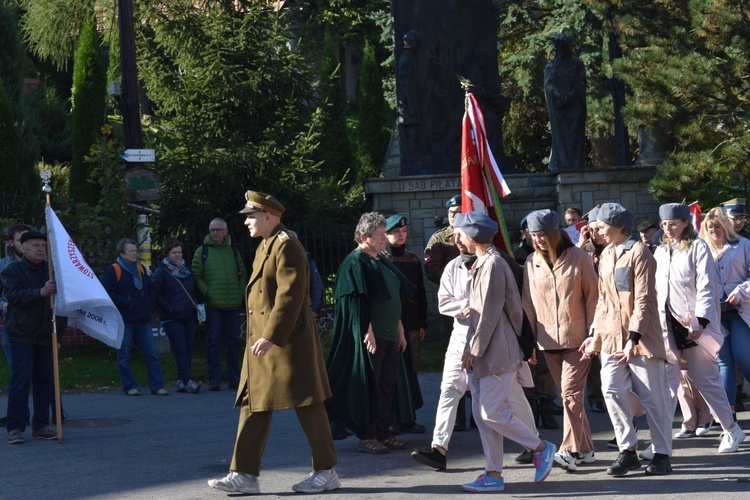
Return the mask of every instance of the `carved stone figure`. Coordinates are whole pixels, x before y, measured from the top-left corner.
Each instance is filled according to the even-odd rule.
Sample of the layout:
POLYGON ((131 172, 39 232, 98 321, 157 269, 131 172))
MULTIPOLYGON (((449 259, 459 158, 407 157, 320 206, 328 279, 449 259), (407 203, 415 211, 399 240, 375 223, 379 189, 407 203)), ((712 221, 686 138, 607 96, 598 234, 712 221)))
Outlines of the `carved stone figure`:
POLYGON ((398 115, 398 129, 401 175, 416 175, 458 173, 461 142, 461 126, 464 109, 464 94, 456 75, 470 79, 475 86, 473 91, 480 102, 496 159, 502 168, 509 163, 503 155, 501 120, 507 103, 500 93, 501 84, 497 64, 497 38, 499 14, 492 0, 391 0, 394 36, 394 56, 396 63, 396 91, 398 115))
POLYGON ((408 30, 403 37, 403 50, 398 58, 397 71, 397 103, 399 135, 403 159, 413 163, 419 156, 420 130, 419 89, 419 73, 416 55, 421 45, 421 37, 419 33, 413 30, 408 30))
POLYGON ((549 166, 549 170, 554 173, 564 169, 582 168, 585 164, 585 128, 587 112, 586 107, 586 78, 585 69, 581 60, 573 54, 572 40, 566 35, 561 33, 554 37, 555 56, 545 67, 544 88, 552 134, 552 145, 549 166))

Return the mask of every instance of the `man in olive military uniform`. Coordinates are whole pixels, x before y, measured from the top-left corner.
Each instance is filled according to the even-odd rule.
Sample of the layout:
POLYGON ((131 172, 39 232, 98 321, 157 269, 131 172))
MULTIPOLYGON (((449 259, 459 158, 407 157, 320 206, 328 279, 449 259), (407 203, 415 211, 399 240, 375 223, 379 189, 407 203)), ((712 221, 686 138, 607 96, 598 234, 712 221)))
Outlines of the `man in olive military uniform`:
POLYGON ((235 447, 229 473, 225 478, 208 481, 209 486, 223 491, 248 494, 259 494, 258 479, 262 454, 267 440, 273 411, 294 408, 312 450, 313 470, 308 478, 292 486, 295 492, 318 493, 339 488, 341 484, 334 469, 337 459, 324 402, 331 394, 321 347, 311 307, 310 288, 310 272, 305 250, 301 244, 280 222, 285 207, 271 195, 247 191, 245 208, 239 213, 247 215, 245 223, 252 237, 263 238, 256 253, 249 282, 246 289, 247 325, 247 343, 235 405, 241 407, 235 447))

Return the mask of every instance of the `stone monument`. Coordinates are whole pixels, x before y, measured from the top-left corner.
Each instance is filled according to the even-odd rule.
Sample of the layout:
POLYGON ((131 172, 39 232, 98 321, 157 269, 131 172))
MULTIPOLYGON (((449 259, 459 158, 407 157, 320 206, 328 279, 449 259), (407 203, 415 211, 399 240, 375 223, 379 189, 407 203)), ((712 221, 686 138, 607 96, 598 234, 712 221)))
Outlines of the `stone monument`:
POLYGON ((484 115, 491 148, 502 170, 512 163, 503 156, 502 118, 509 104, 507 99, 500 94, 501 85, 497 62, 497 36, 499 24, 498 11, 491 0, 391 0, 394 35, 394 53, 396 64, 397 123, 400 160, 400 175, 460 174, 461 125, 464 108, 464 95, 457 76, 467 78, 474 85, 472 91, 478 99, 484 115))

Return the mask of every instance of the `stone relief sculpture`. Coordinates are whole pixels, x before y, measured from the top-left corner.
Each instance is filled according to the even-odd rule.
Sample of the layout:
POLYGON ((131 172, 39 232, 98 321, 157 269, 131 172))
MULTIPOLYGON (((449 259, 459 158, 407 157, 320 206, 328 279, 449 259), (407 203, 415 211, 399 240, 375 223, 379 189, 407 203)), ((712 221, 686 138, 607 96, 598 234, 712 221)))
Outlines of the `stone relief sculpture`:
POLYGON ((501 121, 508 103, 500 93, 500 79, 497 64, 497 35, 499 15, 491 0, 391 0, 394 34, 394 56, 396 63, 396 92, 398 112, 397 122, 400 154, 401 175, 449 174, 459 172, 461 125, 464 108, 464 95, 457 77, 462 76, 471 80, 474 85, 473 91, 480 102, 496 158, 501 167, 510 163, 504 156, 501 121))
POLYGON ((419 146, 420 142, 420 131, 421 115, 419 107, 419 73, 417 59, 421 43, 421 37, 419 33, 413 30, 409 30, 403 36, 403 49, 397 63, 397 83, 396 88, 399 137, 403 158, 410 162, 416 161, 420 156, 419 146))

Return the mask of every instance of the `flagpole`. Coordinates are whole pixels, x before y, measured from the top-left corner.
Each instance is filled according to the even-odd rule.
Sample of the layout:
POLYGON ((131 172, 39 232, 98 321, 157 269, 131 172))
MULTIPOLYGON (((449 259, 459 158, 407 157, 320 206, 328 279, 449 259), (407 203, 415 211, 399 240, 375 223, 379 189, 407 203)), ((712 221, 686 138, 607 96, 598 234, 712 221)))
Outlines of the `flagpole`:
MULTIPOLYGON (((480 168, 476 175, 482 179, 483 187, 486 191, 485 209, 488 213, 491 206, 498 224, 498 234, 502 249, 512 254, 512 248, 506 223, 500 202, 500 193, 499 189, 503 189, 504 196, 510 191, 505 185, 487 140, 483 117, 480 106, 471 92, 473 85, 468 79, 458 76, 462 88, 465 92, 465 111, 463 127, 467 126, 467 115, 471 124, 473 148, 476 152, 476 161, 480 168), (500 187, 496 182, 502 183, 504 187, 500 187), (493 175, 493 169, 497 170, 493 175)), ((462 143, 462 200, 467 189, 464 185, 464 167, 463 162, 464 146, 462 143)), ((466 206, 462 202, 462 209, 466 210, 466 206)))
MULTIPOLYGON (((55 294, 50 294, 50 303, 52 314, 52 335, 51 340, 52 344, 54 383, 55 407, 55 421, 58 443, 62 443, 62 417, 60 387, 59 370, 58 347, 57 329, 55 311, 55 294)), ((43 183, 42 191, 45 195, 47 208, 51 205, 51 197, 52 189, 50 185, 51 170, 42 170, 40 173, 43 183)), ((49 224, 46 224, 47 246, 48 272, 49 280, 54 280, 49 229, 49 224)))

